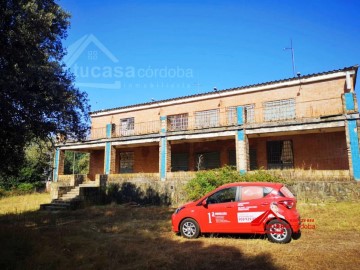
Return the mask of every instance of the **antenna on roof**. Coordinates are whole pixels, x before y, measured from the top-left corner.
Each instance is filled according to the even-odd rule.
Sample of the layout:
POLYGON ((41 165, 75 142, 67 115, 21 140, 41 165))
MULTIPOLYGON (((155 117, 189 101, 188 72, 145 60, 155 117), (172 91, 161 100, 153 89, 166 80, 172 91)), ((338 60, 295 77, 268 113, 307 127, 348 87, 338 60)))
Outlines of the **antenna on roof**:
POLYGON ((198 82, 196 83, 194 83, 193 86, 197 86, 197 92, 199 92, 199 87, 202 85, 198 82))
POLYGON ((292 39, 290 39, 290 47, 287 47, 283 49, 286 50, 291 50, 292 59, 292 63, 293 75, 295 78, 295 64, 294 53, 294 49, 292 43, 292 39))

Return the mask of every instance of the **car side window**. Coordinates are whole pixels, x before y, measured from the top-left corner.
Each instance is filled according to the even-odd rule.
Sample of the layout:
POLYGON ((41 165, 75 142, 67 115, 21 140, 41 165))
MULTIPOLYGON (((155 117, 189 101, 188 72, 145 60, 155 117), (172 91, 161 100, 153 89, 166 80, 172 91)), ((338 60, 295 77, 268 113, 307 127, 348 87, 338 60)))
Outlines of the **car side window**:
POLYGON ((237 187, 230 187, 232 188, 227 188, 219 191, 215 193, 208 197, 207 202, 209 204, 225 203, 230 202, 234 202, 236 199, 236 193, 237 187))
POLYGON ((260 199, 264 197, 271 192, 271 188, 266 188, 259 186, 244 186, 242 187, 241 188, 241 200, 244 201, 249 200, 260 199))

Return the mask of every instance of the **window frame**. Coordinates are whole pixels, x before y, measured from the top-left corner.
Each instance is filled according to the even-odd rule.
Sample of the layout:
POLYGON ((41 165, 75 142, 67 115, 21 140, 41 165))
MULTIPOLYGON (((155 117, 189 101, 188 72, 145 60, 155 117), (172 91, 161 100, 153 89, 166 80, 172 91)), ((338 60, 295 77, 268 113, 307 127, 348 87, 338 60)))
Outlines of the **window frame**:
POLYGON ((195 123, 194 128, 197 129, 210 128, 215 127, 219 127, 220 125, 220 110, 218 109, 209 109, 211 110, 196 111, 194 114, 195 123))
MULTIPOLYGON (((266 144, 267 165, 267 169, 289 169, 294 168, 295 163, 293 141, 291 140, 274 140, 270 141, 267 141, 266 144), (275 145, 277 143, 282 143, 281 147, 281 151, 277 157, 273 152, 271 153, 270 154, 270 150, 271 144, 275 145), (284 147, 285 143, 289 143, 291 148, 287 149, 290 152, 286 153, 282 152, 285 150, 284 147), (282 159, 287 159, 285 158, 290 158, 292 162, 283 162, 282 159), (290 153, 292 157, 283 156, 283 154, 286 155, 290 153), (274 161, 279 160, 278 164, 274 161), (272 154, 272 157, 268 156, 272 154)), ((272 148, 271 150, 274 151, 272 148)))
POLYGON ((239 189, 239 200, 240 202, 245 201, 252 201, 259 200, 263 199, 274 191, 274 188, 267 186, 240 186, 239 189), (243 196, 243 189, 246 188, 254 188, 252 187, 262 188, 262 197, 258 198, 248 199, 244 200, 242 194, 243 196), (271 189, 266 193, 265 195, 265 191, 267 189, 271 189))
POLYGON ((231 203, 238 202, 239 200, 239 186, 234 186, 232 187, 224 188, 220 190, 217 191, 206 198, 206 204, 216 205, 226 203, 231 203), (229 201, 213 202, 210 201, 211 197, 215 196, 215 195, 230 189, 235 189, 235 196, 233 201, 229 201))
POLYGON ((226 108, 227 125, 237 125, 237 107, 242 106, 244 109, 244 123, 251 124, 251 123, 255 123, 255 104, 253 103, 249 104, 236 106, 231 106, 226 108))
POLYGON ((264 102, 263 105, 263 118, 264 122, 268 122, 285 120, 289 120, 296 119, 296 102, 295 98, 288 98, 290 99, 273 100, 264 102))
POLYGON ((167 127, 168 131, 176 131, 187 130, 188 128, 189 121, 188 120, 188 113, 182 113, 180 114, 176 114, 167 116, 167 127))
POLYGON ((135 118, 133 117, 129 117, 125 118, 121 118, 120 121, 120 135, 122 136, 126 136, 133 135, 135 132, 135 118), (124 125, 126 122, 126 127, 124 127, 124 125))
POLYGON ((125 152, 120 152, 119 157, 120 155, 119 168, 119 173, 122 174, 130 173, 134 173, 135 160, 135 156, 134 151, 129 151, 125 152), (131 159, 123 159, 123 157, 121 157, 126 155, 127 157, 131 156, 131 159), (125 164, 131 164, 131 166, 122 166, 124 161, 125 161, 125 164), (130 168, 130 170, 128 170, 125 168, 130 168), (125 172, 124 170, 125 169, 125 172))

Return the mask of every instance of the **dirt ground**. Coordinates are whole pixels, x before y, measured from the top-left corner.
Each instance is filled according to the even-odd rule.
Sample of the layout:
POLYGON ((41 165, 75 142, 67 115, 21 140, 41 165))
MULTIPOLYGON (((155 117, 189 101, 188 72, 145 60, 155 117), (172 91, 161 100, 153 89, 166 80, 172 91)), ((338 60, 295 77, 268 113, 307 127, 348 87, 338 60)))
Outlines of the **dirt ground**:
POLYGON ((171 215, 174 209, 163 207, 139 207, 127 205, 117 205, 95 206, 80 210, 65 212, 43 212, 37 211, 12 214, 4 214, 0 216, 0 269, 347 269, 358 269, 360 264, 360 213, 359 202, 347 203, 317 204, 299 203, 298 207, 303 219, 304 228, 301 239, 284 245, 271 243, 266 238, 252 235, 222 236, 203 236, 195 240, 187 240, 171 232, 171 215))

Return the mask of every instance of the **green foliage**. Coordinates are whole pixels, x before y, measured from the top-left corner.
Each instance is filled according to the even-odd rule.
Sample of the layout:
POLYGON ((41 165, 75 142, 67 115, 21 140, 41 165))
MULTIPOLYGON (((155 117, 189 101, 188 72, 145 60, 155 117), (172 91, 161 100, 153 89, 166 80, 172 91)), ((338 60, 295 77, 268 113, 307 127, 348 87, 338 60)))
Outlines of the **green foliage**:
POLYGON ((6 190, 0 187, 0 198, 6 196, 6 190))
POLYGON ((264 170, 260 170, 244 174, 240 174, 234 167, 226 166, 221 168, 212 170, 205 171, 201 171, 197 172, 195 178, 192 179, 186 184, 185 189, 188 195, 188 200, 194 200, 198 199, 203 196, 207 193, 222 185, 229 183, 236 182, 268 182, 287 183, 286 180, 273 175, 264 170))
POLYGON ((88 174, 89 172, 89 157, 90 157, 88 153, 84 153, 67 151, 65 153, 64 169, 64 173, 67 174, 88 174))
POLYGON ((34 184, 30 183, 22 183, 18 185, 17 188, 20 192, 30 192, 34 191, 35 187, 34 184))
MULTIPOLYGON (((88 103, 87 94, 74 87, 74 78, 63 62, 65 52, 62 43, 67 34, 70 15, 66 12, 53 0, 30 0, 24 1, 8 0, 1 2, 0 9, 0 107, 0 175, 3 176, 3 181, 7 181, 8 177, 19 174, 26 157, 25 148, 35 138, 44 140, 56 134, 62 134, 68 137, 80 139, 84 137, 88 129, 88 113, 90 109, 88 103)), ((33 170, 28 168, 20 173, 24 178, 33 175, 33 170)))
POLYGON ((185 189, 188 195, 188 199, 193 200, 198 199, 207 193, 224 184, 234 182, 238 182, 242 180, 242 176, 238 173, 234 167, 226 166, 221 168, 212 170, 205 171, 201 171, 197 172, 195 178, 189 181, 185 187, 185 189))
POLYGON ((278 176, 272 174, 265 170, 260 169, 262 170, 253 171, 242 175, 242 181, 245 182, 270 182, 281 183, 285 184, 289 183, 289 181, 285 179, 278 176))
POLYGON ((44 141, 40 141, 36 140, 29 144, 25 149, 25 159, 23 163, 19 167, 19 171, 17 175, 8 176, 8 177, 0 175, 0 186, 8 190, 16 188, 19 184, 24 183, 28 183, 45 182, 51 172, 52 161, 51 163, 52 152, 51 143, 44 141))

